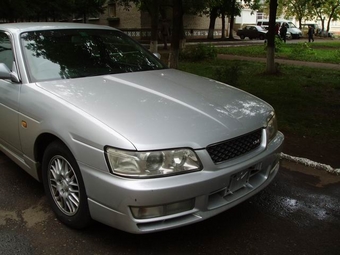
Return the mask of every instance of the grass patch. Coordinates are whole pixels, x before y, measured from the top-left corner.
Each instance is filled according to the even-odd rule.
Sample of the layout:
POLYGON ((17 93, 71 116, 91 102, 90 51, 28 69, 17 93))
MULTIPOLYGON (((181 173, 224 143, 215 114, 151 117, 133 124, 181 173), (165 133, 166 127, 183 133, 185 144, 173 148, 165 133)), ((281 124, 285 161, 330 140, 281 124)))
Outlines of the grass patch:
MULTIPOLYGON (((264 74, 265 67, 264 63, 242 61, 227 61, 218 59, 210 62, 180 62, 180 69, 189 72, 221 81, 242 89, 261 98, 271 104, 275 109, 278 116, 280 130, 302 136, 306 136, 315 137, 319 139, 329 139, 334 142, 340 143, 340 94, 339 71, 327 70, 317 70, 312 68, 295 66, 280 66, 281 75, 268 75, 264 74)), ((238 47, 243 50, 246 47, 238 47)))
MULTIPOLYGON (((281 44, 278 49, 276 53, 276 57, 280 58, 305 61, 316 62, 333 63, 337 64, 340 63, 340 40, 335 40, 333 41, 326 41, 309 43, 305 42, 301 42, 294 44, 281 44)), ((246 56, 259 57, 266 57, 266 48, 265 44, 261 45, 254 45, 238 47, 234 47, 218 48, 217 50, 219 54, 226 54, 246 56)))

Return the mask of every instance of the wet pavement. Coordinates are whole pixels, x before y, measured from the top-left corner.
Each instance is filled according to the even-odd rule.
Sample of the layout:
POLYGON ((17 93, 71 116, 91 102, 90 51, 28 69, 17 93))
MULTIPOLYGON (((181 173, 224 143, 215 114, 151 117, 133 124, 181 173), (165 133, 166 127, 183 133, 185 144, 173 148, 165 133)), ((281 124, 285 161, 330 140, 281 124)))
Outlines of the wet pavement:
POLYGON ((83 231, 73 230, 59 223, 49 209, 42 185, 36 181, 8 159, 5 155, 0 152, 0 254, 22 254, 26 255, 55 254, 143 254, 147 255, 172 254, 293 254, 340 254, 340 176, 332 175, 324 171, 314 169, 283 160, 281 170, 277 177, 271 185, 254 197, 235 207, 217 216, 203 222, 185 227, 164 232, 144 235, 133 235, 116 230, 96 222, 89 228, 83 231))

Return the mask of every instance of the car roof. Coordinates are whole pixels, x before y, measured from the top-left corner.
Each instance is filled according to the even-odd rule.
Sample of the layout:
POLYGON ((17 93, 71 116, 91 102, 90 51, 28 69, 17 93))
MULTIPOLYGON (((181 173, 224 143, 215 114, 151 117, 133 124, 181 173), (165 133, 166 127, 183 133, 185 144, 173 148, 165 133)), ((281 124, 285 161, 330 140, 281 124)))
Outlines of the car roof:
POLYGON ((108 29, 117 30, 113 28, 108 26, 91 24, 79 23, 56 22, 23 22, 21 23, 8 23, 0 24, 0 30, 8 31, 10 32, 19 34, 23 32, 36 31, 46 30, 65 29, 108 29))
POLYGON ((263 30, 263 28, 261 26, 257 25, 248 25, 245 27, 254 27, 258 29, 263 30))

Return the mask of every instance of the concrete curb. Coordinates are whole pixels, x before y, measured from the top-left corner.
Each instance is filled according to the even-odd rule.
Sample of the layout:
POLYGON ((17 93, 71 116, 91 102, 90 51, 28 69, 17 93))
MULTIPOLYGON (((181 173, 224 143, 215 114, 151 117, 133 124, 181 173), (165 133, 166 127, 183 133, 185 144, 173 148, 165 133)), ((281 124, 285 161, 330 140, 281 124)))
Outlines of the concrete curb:
POLYGON ((324 164, 315 162, 305 158, 296 157, 281 153, 281 158, 284 159, 300 164, 302 164, 316 169, 325 170, 330 173, 338 175, 340 175, 340 168, 335 169, 333 168, 329 165, 324 164))

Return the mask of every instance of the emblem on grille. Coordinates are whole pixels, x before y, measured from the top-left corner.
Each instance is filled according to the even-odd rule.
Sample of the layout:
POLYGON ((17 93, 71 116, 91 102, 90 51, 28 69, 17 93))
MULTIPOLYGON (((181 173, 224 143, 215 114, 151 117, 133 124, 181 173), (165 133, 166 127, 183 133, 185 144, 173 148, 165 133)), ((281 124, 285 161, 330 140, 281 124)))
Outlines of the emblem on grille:
POLYGON ((253 141, 253 145, 256 145, 260 143, 260 139, 257 139, 253 141))

